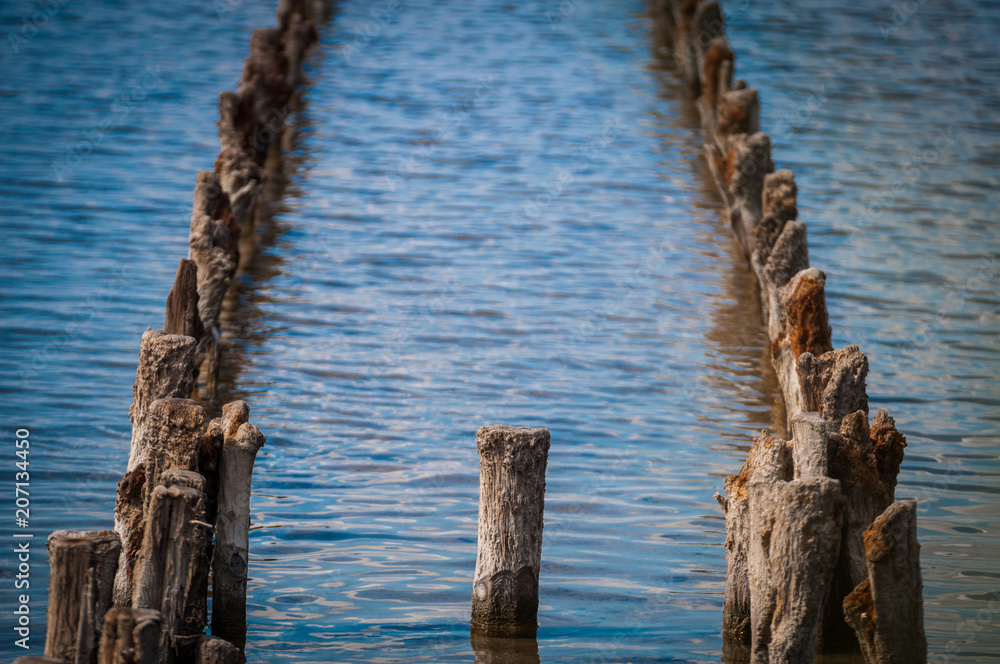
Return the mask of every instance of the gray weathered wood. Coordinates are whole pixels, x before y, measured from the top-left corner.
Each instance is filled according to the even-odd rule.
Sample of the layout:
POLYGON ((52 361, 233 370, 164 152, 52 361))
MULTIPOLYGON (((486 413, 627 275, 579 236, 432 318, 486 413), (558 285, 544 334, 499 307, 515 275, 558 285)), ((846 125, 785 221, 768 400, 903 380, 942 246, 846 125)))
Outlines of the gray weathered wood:
MULTIPOLYGON (((241 649, 245 646, 246 631, 246 590, 249 554, 250 499, 253 467, 257 452, 265 442, 265 438, 257 428, 248 422, 241 423, 234 435, 227 435, 223 444, 219 467, 219 486, 216 537, 212 567, 212 634, 228 641, 241 649)), ((229 404, 233 411, 243 412, 246 407, 229 404)))
POLYGON ((545 475, 550 437, 548 429, 504 426, 481 427, 477 433, 477 445, 480 456, 480 488, 478 550, 472 600, 471 628, 487 636, 504 637, 533 637, 537 630, 538 587, 542 545, 545 475))
POLYGON ((924 664, 927 660, 926 638, 923 625, 922 588, 919 560, 915 501, 900 501, 892 504, 872 524, 865 532, 864 539, 867 561, 868 577, 844 601, 844 615, 854 629, 862 646, 862 651, 868 664, 924 664))
POLYGON ((91 538, 61 537, 51 537, 47 544, 50 561, 50 580, 47 613, 47 628, 44 655, 61 661, 67 664, 90 664, 95 647, 95 608, 97 595, 95 573, 92 564, 95 546, 91 538))
POLYGON ((60 530, 52 533, 48 539, 89 539, 93 544, 90 567, 95 583, 92 608, 94 633, 93 642, 96 646, 100 639, 105 615, 112 605, 114 584, 121 548, 119 536, 112 530, 92 531, 60 530))
POLYGON ((837 557, 841 534, 841 523, 844 500, 837 481, 827 478, 785 481, 752 480, 749 487, 752 537, 749 562, 750 570, 752 657, 754 664, 809 664, 815 660, 824 599, 837 557))
POLYGON ((824 421, 818 413, 800 413, 792 417, 792 429, 793 435, 792 448, 794 479, 811 479, 828 476, 829 462, 829 439, 827 435, 824 421))
POLYGON ((193 552, 200 541, 197 531, 200 527, 192 522, 201 496, 195 489, 176 486, 169 488, 160 485, 153 489, 142 546, 134 574, 133 603, 134 608, 152 609, 160 612, 162 620, 158 661, 162 664, 169 664, 176 661, 175 635, 182 634, 185 608, 193 574, 193 552))
POLYGON ((752 477, 762 482, 766 477, 783 482, 792 479, 792 466, 791 451, 785 440, 771 436, 765 431, 755 439, 745 462, 739 474, 728 476, 725 481, 725 497, 715 494, 724 510, 727 536, 725 542, 727 565, 727 581, 723 609, 724 631, 740 643, 750 644, 751 604, 749 581, 749 550, 751 539, 750 500, 748 486, 752 477))
POLYGON ((98 664, 157 664, 162 620, 159 611, 148 609, 138 609, 126 607, 114 607, 107 613, 99 650, 98 664))
POLYGON ((115 585, 115 606, 130 606, 133 598, 133 573, 141 545, 152 492, 160 483, 162 473, 170 469, 195 470, 198 463, 205 423, 204 409, 195 402, 187 399, 164 398, 153 401, 141 429, 134 438, 125 475, 119 485, 115 513, 115 528, 121 537, 122 549, 115 585))

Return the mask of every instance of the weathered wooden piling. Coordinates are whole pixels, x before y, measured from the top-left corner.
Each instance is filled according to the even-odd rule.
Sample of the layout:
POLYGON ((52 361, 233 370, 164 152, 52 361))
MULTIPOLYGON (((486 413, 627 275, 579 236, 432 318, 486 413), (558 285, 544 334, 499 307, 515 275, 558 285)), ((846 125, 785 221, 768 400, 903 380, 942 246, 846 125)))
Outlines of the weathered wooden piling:
POLYGON ((152 493, 159 484, 163 473, 171 469, 196 470, 203 437, 205 414, 203 408, 189 399, 163 398, 153 402, 149 407, 141 428, 134 437, 127 470, 119 485, 115 514, 116 531, 121 535, 122 548, 114 595, 116 606, 133 606, 133 574, 143 540, 152 493))
POLYGON ((151 609, 140 609, 124 607, 115 607, 108 612, 99 648, 98 664, 157 664, 159 651, 162 620, 159 612, 151 609))
POLYGON ((186 259, 181 259, 178 266, 174 284, 169 293, 167 299, 164 326, 164 331, 169 334, 188 336, 199 341, 204 333, 204 328, 198 307, 199 299, 197 277, 197 266, 193 261, 186 259))
MULTIPOLYGON (((760 287, 775 369, 782 389, 792 440, 787 442, 765 434, 756 440, 740 473, 726 478, 724 496, 718 496, 726 515, 727 583, 723 620, 726 656, 751 658, 753 662, 813 661, 818 629, 823 650, 856 649, 856 642, 845 620, 845 608, 863 606, 871 595, 865 531, 881 513, 888 518, 905 441, 886 412, 878 411, 869 429, 866 384, 868 360, 856 345, 834 350, 825 299, 826 274, 810 265, 806 224, 797 219, 797 186, 790 170, 775 170, 769 136, 760 130, 760 94, 740 79, 734 79, 735 57, 728 45, 721 8, 715 0, 649 0, 650 15, 660 42, 672 52, 674 65, 695 101, 705 136, 705 158, 722 197, 734 235, 760 287)), ((922 661, 917 651, 925 652, 922 629, 915 625, 921 613, 919 557, 915 546, 900 544, 894 551, 908 561, 893 563, 894 575, 907 578, 892 585, 907 590, 892 594, 907 606, 884 605, 912 637, 906 661, 922 661)), ((863 642, 873 622, 848 609, 847 617, 863 642)), ((876 646, 862 644, 869 664, 879 661, 876 646)))
POLYGON ((550 439, 548 429, 504 426, 481 427, 477 433, 477 445, 480 456, 480 486, 478 552, 473 588, 471 626, 473 631, 489 637, 534 637, 537 630, 538 587, 542 547, 545 476, 550 439))
POLYGON ((246 420, 250 411, 242 401, 226 406, 231 409, 230 427, 222 446, 219 467, 219 488, 215 545, 212 566, 212 633, 243 649, 246 637, 246 592, 249 555, 250 495, 253 468, 257 452, 265 442, 265 438, 257 428, 246 420), (235 433, 230 432, 232 426, 237 426, 235 433))
POLYGON ((50 573, 49 600, 47 610, 47 629, 44 652, 45 656, 72 664, 89 664, 95 647, 96 621, 95 609, 97 592, 95 572, 92 567, 95 546, 92 538, 56 537, 48 541, 50 573))
POLYGON ((160 485, 152 491, 144 532, 143 543, 135 569, 132 607, 160 611, 162 622, 158 651, 160 664, 169 664, 178 660, 175 637, 182 633, 184 610, 188 603, 188 593, 191 586, 194 548, 200 540, 196 534, 195 511, 201 497, 195 489, 174 486, 170 488, 160 485))
MULTIPOLYGON (((93 576, 93 592, 89 609, 85 612, 91 625, 93 636, 90 642, 95 649, 100 639, 106 613, 112 607, 114 583, 121 547, 119 536, 113 530, 93 531, 62 530, 53 532, 47 540, 51 552, 53 541, 78 540, 89 540, 92 544, 90 555, 89 573, 93 576)), ((80 583, 86 583, 85 579, 80 579, 80 583)), ((57 548, 64 545, 57 543, 57 548)))
POLYGON ((213 169, 198 172, 191 219, 188 258, 181 260, 166 303, 163 331, 148 330, 142 336, 130 417, 134 428, 126 472, 118 488, 114 531, 57 531, 48 539, 52 571, 45 658, 19 658, 24 663, 33 661, 84 664, 162 664, 166 663, 235 664, 244 660, 250 486, 254 458, 265 437, 247 421, 249 410, 243 401, 225 405, 222 416, 207 424, 204 408, 190 398, 199 398, 197 382, 200 367, 210 393, 215 390, 221 354, 223 308, 240 263, 240 237, 253 238, 253 224, 268 196, 261 184, 281 167, 282 137, 295 102, 296 89, 304 81, 303 62, 309 47, 317 41, 318 21, 324 17, 323 0, 281 0, 276 13, 277 29, 255 30, 238 91, 220 94, 219 153, 213 169), (214 601, 213 630, 226 636, 237 645, 205 635, 210 568, 214 601), (218 538, 213 542, 217 515, 218 538))
POLYGON ((922 588, 919 570, 919 546, 916 534, 916 501, 900 501, 892 504, 865 531, 864 538, 868 575, 844 601, 844 611, 848 621, 856 633, 867 661, 882 664, 925 664, 927 659, 922 607, 922 588))

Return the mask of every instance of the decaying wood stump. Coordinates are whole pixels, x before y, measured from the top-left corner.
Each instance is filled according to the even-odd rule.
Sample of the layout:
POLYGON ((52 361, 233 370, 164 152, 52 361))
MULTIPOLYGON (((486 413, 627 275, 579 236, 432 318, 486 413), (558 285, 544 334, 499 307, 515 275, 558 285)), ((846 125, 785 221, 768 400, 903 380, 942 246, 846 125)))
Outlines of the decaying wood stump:
POLYGON ((93 638, 91 642, 95 647, 94 657, 96 657, 96 646, 100 640, 105 615, 112 605, 114 584, 121 548, 119 536, 112 530, 92 531, 61 530, 52 532, 47 541, 71 539, 86 539, 91 541, 93 545, 90 560, 90 571, 94 578, 94 589, 92 611, 93 638))
POLYGON ((481 427, 477 433, 477 444, 480 457, 480 490, 478 550, 472 600, 471 629, 486 636, 503 637, 534 637, 537 630, 538 587, 542 545, 545 473, 551 437, 547 429, 503 426, 481 427))
POLYGON ((195 530, 200 527, 194 523, 197 505, 202 498, 195 489, 175 486, 168 488, 160 485, 153 490, 141 549, 134 576, 133 607, 141 609, 153 609, 160 613, 162 620, 158 650, 160 664, 170 664, 177 661, 174 637, 182 633, 184 613, 193 574, 193 548, 201 541, 195 530))
POLYGON ((174 284, 168 295, 167 300, 164 327, 164 331, 170 334, 183 335, 191 337, 198 341, 204 333, 204 327, 198 310, 197 267, 195 263, 187 259, 181 259, 178 266, 174 284))
POLYGON ((902 501, 894 503, 881 514, 864 533, 864 539, 868 576, 844 601, 844 613, 857 635, 867 662, 874 664, 924 664, 927 660, 922 607, 922 585, 920 573, 915 501, 902 501))
POLYGON ((157 664, 161 629, 161 615, 157 610, 116 607, 108 611, 100 644, 98 664, 157 664))
POLYGON ((155 400, 163 398, 187 398, 192 394, 195 384, 195 370, 194 358, 196 343, 193 338, 183 335, 176 335, 149 329, 142 335, 138 368, 133 391, 134 400, 130 410, 130 415, 133 426, 133 444, 137 434, 141 429, 149 407, 155 400))
POLYGON ((118 487, 118 496, 115 513, 115 528, 121 537, 122 549, 116 581, 114 598, 116 606, 130 606, 133 598, 132 576, 142 542, 152 491, 161 483, 161 474, 171 469, 196 470, 202 444, 205 420, 204 409, 195 402, 187 399, 166 398, 154 401, 150 406, 142 427, 134 437, 126 472, 118 487))
POLYGON ((97 595, 95 570, 92 565, 95 543, 91 538, 55 537, 48 540, 50 570, 49 600, 47 610, 47 628, 44 655, 71 664, 90 664, 95 647, 96 619, 95 610, 97 595))
MULTIPOLYGON (((728 572, 724 611, 727 657, 753 642, 753 661, 812 661, 817 626, 821 621, 823 650, 857 647, 842 612, 842 602, 849 591, 860 606, 866 596, 859 584, 870 583, 864 530, 891 504, 905 440, 883 410, 868 425, 867 358, 855 345, 834 351, 825 298, 825 273, 810 267, 806 225, 797 219, 797 186, 790 170, 774 170, 769 136, 761 131, 759 92, 734 77, 735 59, 726 37, 721 7, 713 0, 649 0, 650 14, 661 45, 670 49, 676 69, 696 103, 705 133, 705 156, 724 203, 735 236, 759 284, 774 365, 783 393, 792 440, 788 443, 765 434, 755 441, 741 472, 726 479, 724 497, 718 496, 726 515, 728 572), (761 563, 778 545, 798 557, 785 563, 788 569, 773 569, 761 563), (798 552, 803 541, 824 541, 823 552, 798 552), (804 501, 791 510, 799 519, 787 520, 781 506, 789 501, 804 501), (800 586, 800 577, 813 579, 816 588, 800 586), (798 613, 789 616, 788 607, 793 605, 798 613)), ((912 617, 920 613, 919 562, 916 546, 899 546, 899 551, 910 558, 895 565, 909 590, 897 596, 908 605, 895 611, 914 637, 908 644, 923 649, 922 629, 918 634, 912 617)), ((871 625, 849 618, 859 635, 871 625)), ((874 644, 865 648, 870 663, 878 662, 874 644)))
POLYGON ((189 580, 181 622, 177 628, 177 635, 198 635, 202 634, 208 622, 207 604, 210 563, 214 531, 214 527, 206 515, 206 482, 204 477, 198 473, 186 470, 172 469, 161 474, 161 483, 165 488, 178 487, 194 490, 198 496, 198 501, 193 509, 191 522, 193 537, 191 545, 189 580))
MULTIPOLYGON (((216 538, 212 567, 212 634, 220 637, 242 649, 246 639, 246 591, 248 564, 251 484, 254 463, 257 452, 265 442, 265 438, 255 426, 244 420, 233 435, 227 435, 223 443, 219 467, 219 487, 216 538)), ((249 414, 245 404, 237 402, 227 405, 234 413, 249 414)))
POLYGON ((240 649, 231 644, 223 639, 213 636, 203 635, 198 643, 194 664, 242 664, 244 660, 240 649))

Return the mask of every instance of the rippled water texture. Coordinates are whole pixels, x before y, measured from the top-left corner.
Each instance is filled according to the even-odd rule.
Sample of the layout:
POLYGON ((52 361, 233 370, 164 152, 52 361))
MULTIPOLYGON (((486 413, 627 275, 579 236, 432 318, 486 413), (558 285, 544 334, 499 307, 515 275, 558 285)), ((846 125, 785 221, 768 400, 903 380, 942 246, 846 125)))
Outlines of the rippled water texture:
MULTIPOLYGON (((471 662, 467 620, 475 558, 478 478, 475 428, 498 422, 551 428, 537 653, 543 662, 718 662, 725 565, 721 513, 711 496, 741 463, 753 432, 784 420, 754 285, 735 247, 702 162, 697 119, 651 46, 642 2, 478 3, 342 2, 315 53, 288 193, 260 237, 262 252, 235 291, 225 368, 225 399, 245 398, 268 441, 258 458, 252 509, 249 659, 264 662, 471 662)), ((890 5, 727 2, 738 74, 760 89, 777 165, 796 171, 813 264, 826 271, 835 344, 857 343, 871 357, 871 405, 888 408, 910 441, 896 497, 919 499, 926 618, 931 651, 966 664, 1000 659, 998 296, 998 31, 1000 12, 993 3, 909 3, 916 11, 894 18, 890 5)), ((141 330, 158 326, 177 260, 185 254, 193 174, 215 158, 215 95, 236 83, 251 27, 273 25, 272 2, 154 4, 68 3, 16 54, 3 47, 3 179, 3 426, 31 428, 34 546, 55 527, 107 527, 128 449, 130 392, 141 330), (88 139, 94 146, 73 165, 66 153, 88 139)), ((46 570, 37 551, 31 604, 40 631, 46 570)), ((6 27, 34 9, 24 3, 0 9, 6 27)), ((0 604, 12 607, 12 588, 2 584, 0 604)))

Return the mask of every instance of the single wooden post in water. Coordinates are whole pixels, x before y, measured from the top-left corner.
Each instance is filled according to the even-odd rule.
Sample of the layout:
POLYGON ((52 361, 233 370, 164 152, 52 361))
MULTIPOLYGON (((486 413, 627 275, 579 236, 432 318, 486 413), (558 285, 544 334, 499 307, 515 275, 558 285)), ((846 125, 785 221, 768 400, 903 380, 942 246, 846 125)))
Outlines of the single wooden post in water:
POLYGON ((175 486, 168 488, 161 485, 153 489, 142 547, 136 566, 134 578, 133 604, 135 608, 156 610, 161 614, 162 620, 158 650, 158 663, 169 664, 176 660, 175 636, 180 634, 192 574, 193 550, 199 540, 195 532, 197 525, 193 523, 196 507, 201 497, 195 489, 175 486))
POLYGON ((481 427, 477 433, 477 445, 481 459, 478 548, 472 600, 471 629, 485 636, 500 637, 534 637, 537 630, 538 584, 542 548, 545 475, 551 435, 547 429, 503 426, 481 427))
MULTIPOLYGON (((212 568, 212 594, 213 600, 212 633, 243 649, 246 637, 246 591, 248 564, 251 484, 255 456, 266 439, 256 427, 248 422, 242 422, 233 436, 228 431, 222 448, 219 466, 219 487, 216 538, 212 568)), ((249 414, 244 403, 235 402, 226 406, 249 414)))
POLYGON ((116 607, 108 611, 100 644, 98 664, 157 664, 161 627, 161 616, 158 611, 150 609, 139 609, 116 607))
POLYGON ((121 546, 118 534, 111 530, 91 531, 60 530, 52 533, 48 539, 50 549, 52 540, 79 539, 87 539, 93 543, 90 561, 90 571, 94 578, 94 591, 91 605, 93 634, 92 641, 95 650, 101 636, 105 614, 111 608, 115 576, 118 565, 121 546))
POLYGON ((889 506, 864 533, 865 550, 867 559, 868 577, 844 601, 844 612, 847 620, 857 634, 867 664, 924 664, 927 659, 922 607, 922 583, 920 574, 915 501, 898 501, 889 506))
POLYGON ((96 593, 95 577, 91 564, 94 553, 94 541, 86 538, 61 537, 50 539, 47 544, 50 560, 50 576, 49 599, 47 610, 47 630, 44 654, 70 664, 89 664, 94 647, 94 608, 96 593))

